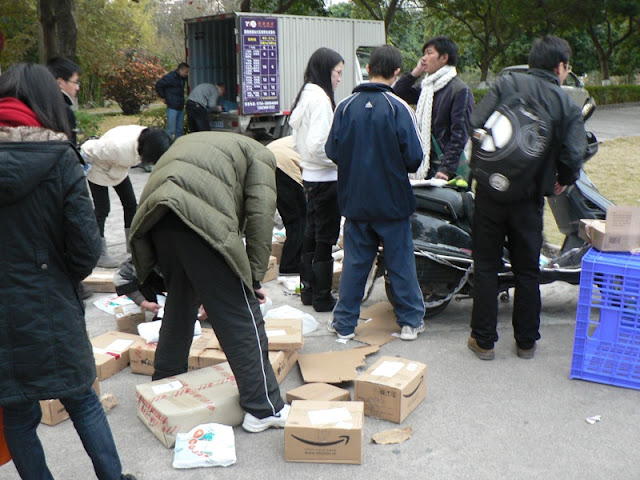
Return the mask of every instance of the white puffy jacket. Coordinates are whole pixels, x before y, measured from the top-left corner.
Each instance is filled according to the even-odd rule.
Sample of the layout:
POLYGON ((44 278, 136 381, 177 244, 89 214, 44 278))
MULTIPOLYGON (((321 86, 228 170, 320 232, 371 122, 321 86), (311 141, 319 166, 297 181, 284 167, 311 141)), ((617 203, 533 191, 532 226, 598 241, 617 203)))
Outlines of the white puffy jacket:
POLYGON ((302 176, 303 180, 313 182, 337 181, 337 166, 326 156, 325 146, 331 127, 333 119, 333 111, 330 99, 321 87, 312 83, 306 83, 299 100, 290 117, 290 124, 293 129, 293 140, 294 148, 301 156, 302 176))

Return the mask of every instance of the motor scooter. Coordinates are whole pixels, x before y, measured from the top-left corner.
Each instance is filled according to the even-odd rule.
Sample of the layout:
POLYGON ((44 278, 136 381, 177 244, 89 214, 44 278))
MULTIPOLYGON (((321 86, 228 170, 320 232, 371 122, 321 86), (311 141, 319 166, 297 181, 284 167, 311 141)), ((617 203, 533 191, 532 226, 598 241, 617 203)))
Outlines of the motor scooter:
MULTIPOLYGON (((472 249, 472 223, 474 207, 474 193, 460 188, 425 186, 414 186, 413 190, 417 203, 417 209, 410 219, 411 223, 417 275, 424 298, 426 310, 425 317, 433 316, 443 311, 454 297, 460 299, 471 296, 474 284, 472 249)), ((541 284, 562 281, 572 284, 579 284, 582 258, 590 246, 578 236, 580 219, 604 219, 607 207, 613 204, 601 194, 582 168, 578 180, 562 193, 547 199, 559 230, 564 236, 563 245, 550 257, 541 256, 541 284)), ((508 249, 505 243, 502 266, 498 280, 500 300, 509 301, 509 290, 515 286, 515 279, 510 262, 508 249)), ((390 280, 386 274, 384 262, 384 249, 380 248, 374 273, 366 298, 372 291, 374 280, 384 275, 387 298, 393 303, 390 280)), ((590 131, 587 135, 588 145, 585 162, 596 154, 598 146, 596 137, 590 131)), ((592 100, 583 107, 585 122, 593 112, 595 104, 592 100)))

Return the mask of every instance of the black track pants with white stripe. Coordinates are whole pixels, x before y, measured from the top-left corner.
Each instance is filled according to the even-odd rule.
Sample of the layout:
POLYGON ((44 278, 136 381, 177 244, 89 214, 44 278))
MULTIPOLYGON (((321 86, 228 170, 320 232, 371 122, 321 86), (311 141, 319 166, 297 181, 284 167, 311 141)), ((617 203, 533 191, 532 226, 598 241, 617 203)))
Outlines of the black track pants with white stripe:
POLYGON ((198 306, 201 302, 207 311, 208 317, 233 372, 239 388, 241 408, 260 419, 276 414, 284 405, 277 381, 268 358, 267 338, 258 301, 229 266, 221 255, 212 248, 198 235, 190 229, 173 213, 169 213, 151 229, 152 239, 169 294, 155 358, 154 380, 187 372, 189 350, 191 345, 198 306))

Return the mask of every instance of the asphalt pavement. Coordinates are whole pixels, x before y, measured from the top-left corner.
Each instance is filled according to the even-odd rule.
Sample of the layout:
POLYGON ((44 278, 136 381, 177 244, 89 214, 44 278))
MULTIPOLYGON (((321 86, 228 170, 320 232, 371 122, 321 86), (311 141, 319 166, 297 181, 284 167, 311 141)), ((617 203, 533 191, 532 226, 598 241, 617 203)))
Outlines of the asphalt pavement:
MULTIPOLYGON (((414 342, 393 341, 366 359, 369 367, 382 355, 401 357, 427 363, 427 398, 401 425, 413 427, 413 437, 400 445, 377 445, 368 442, 373 434, 399 425, 366 417, 363 465, 288 463, 284 461, 284 436, 280 429, 251 435, 235 427, 237 464, 226 468, 179 470, 172 468, 173 450, 165 448, 135 415, 135 385, 150 381, 150 377, 132 374, 128 368, 99 384, 103 393, 112 393, 119 404, 107 414, 126 473, 133 473, 139 480, 237 479, 260 477, 267 479, 349 479, 407 478, 457 479, 533 478, 630 479, 640 476, 640 458, 635 452, 640 442, 640 391, 569 379, 572 355, 578 287, 561 284, 542 286, 541 338, 534 360, 517 359, 511 324, 512 303, 499 302, 499 335, 494 362, 479 361, 467 348, 471 300, 453 301, 443 313, 428 321, 426 331, 414 342), (601 421, 593 425, 584 419, 600 414, 601 421)), ((52 474, 57 479, 84 480, 94 478, 92 467, 69 420, 53 427, 42 425, 38 429, 52 474)), ((317 313, 301 304, 298 297, 285 294, 281 286, 274 281, 264 284, 275 307, 288 304, 313 315, 321 326, 307 337, 303 353, 343 350, 362 345, 352 341, 342 346, 325 329, 331 313, 317 313)), ((114 191, 110 190, 112 208, 106 226, 109 248, 120 260, 125 258, 122 208, 114 191)), ((95 294, 87 302, 87 328, 91 337, 115 329, 115 319, 91 305, 101 294, 95 294)), ((609 113, 603 108, 590 120, 593 130, 609 131, 611 121, 624 115, 625 123, 640 119, 638 107, 609 113)), ((304 384, 297 365, 281 385, 282 393, 304 384)), ((149 175, 140 169, 132 169, 131 176, 138 197, 149 175)), ((383 282, 379 281, 365 307, 385 300, 383 282)), ((19 479, 11 463, 0 468, 1 480, 19 479)), ((620 131, 627 126, 618 125, 612 131, 620 131)), ((353 391, 353 384, 341 385, 353 391)))
POLYGON ((595 111, 590 119, 586 122, 586 128, 594 133, 597 139, 601 141, 605 140, 609 140, 620 137, 640 135, 640 103, 628 104, 597 106, 595 111))

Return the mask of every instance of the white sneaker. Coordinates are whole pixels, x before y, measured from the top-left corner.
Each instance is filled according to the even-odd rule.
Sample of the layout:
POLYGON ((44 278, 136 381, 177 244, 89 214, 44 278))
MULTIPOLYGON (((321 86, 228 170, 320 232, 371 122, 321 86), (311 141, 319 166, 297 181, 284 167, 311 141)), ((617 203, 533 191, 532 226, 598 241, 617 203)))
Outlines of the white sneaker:
POLYGON ((291 405, 285 404, 283 408, 275 415, 260 419, 249 413, 245 413, 244 420, 242 424, 243 429, 248 432, 255 433, 261 432, 270 428, 284 428, 291 405))
POLYGON ((417 339, 418 334, 425 332, 425 326, 424 322, 420 322, 422 323, 417 327, 403 326, 400 335, 400 339, 407 341, 411 341, 417 339))
POLYGON ((347 335, 343 335, 338 332, 336 332, 338 331, 334 328, 332 320, 327 323, 327 328, 329 332, 336 334, 336 336, 340 339, 347 340, 352 339, 355 337, 355 333, 351 333, 347 335))

